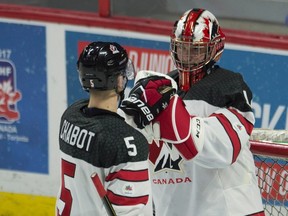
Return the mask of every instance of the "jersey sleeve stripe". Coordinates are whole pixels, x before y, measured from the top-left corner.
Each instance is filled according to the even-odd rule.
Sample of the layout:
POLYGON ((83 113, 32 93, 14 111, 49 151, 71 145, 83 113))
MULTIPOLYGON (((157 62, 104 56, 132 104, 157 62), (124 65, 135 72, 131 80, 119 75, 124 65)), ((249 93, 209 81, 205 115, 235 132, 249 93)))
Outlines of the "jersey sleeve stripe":
POLYGON ((250 136, 254 127, 255 126, 242 115, 235 110, 233 109, 229 109, 229 111, 233 113, 239 120, 243 126, 244 126, 246 131, 249 136, 250 136))
POLYGON ((239 137, 237 133, 233 128, 233 127, 228 119, 222 114, 214 114, 210 116, 215 116, 221 124, 226 132, 226 133, 228 136, 233 147, 233 151, 232 162, 231 164, 233 164, 236 160, 240 152, 241 148, 241 143, 239 137))
POLYGON ((107 191, 107 195, 109 199, 112 204, 121 206, 134 205, 142 204, 146 205, 148 201, 149 195, 140 196, 136 197, 132 197, 122 196, 116 194, 109 190, 107 191))
POLYGON ((131 170, 124 170, 122 169, 117 172, 111 173, 106 177, 105 181, 110 182, 108 181, 112 181, 116 179, 117 179, 125 181, 136 182, 148 181, 149 179, 148 169, 140 170, 135 170, 137 171, 131 170))

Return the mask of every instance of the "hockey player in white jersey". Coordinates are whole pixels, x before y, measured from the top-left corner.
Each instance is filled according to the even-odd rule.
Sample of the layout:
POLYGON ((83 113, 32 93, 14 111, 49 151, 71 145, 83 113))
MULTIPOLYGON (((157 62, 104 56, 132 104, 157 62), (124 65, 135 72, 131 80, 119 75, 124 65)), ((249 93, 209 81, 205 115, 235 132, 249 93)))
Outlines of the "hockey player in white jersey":
POLYGON ((120 97, 122 100, 128 77, 134 74, 134 68, 127 56, 126 50, 117 43, 109 42, 93 42, 84 48, 77 63, 80 81, 83 88, 89 92, 90 97, 86 100, 80 100, 68 107, 62 115, 59 133, 59 138, 61 162, 61 185, 57 199, 56 212, 57 216, 134 216, 152 216, 152 208, 145 208, 151 194, 148 167, 148 143, 144 136, 125 122, 125 120, 116 113, 120 97), (101 181, 94 181, 97 175, 101 181), (102 182, 104 190, 99 188, 102 182))
POLYGON ((136 124, 150 142, 150 153, 152 190, 156 216, 264 216, 262 201, 255 170, 253 156, 250 150, 249 138, 253 128, 255 120, 251 107, 252 93, 240 74, 225 69, 215 64, 219 60, 224 49, 225 37, 215 16, 209 11, 202 9, 191 9, 184 13, 180 19, 175 22, 171 38, 170 51, 177 70, 170 72, 169 76, 153 72, 143 71, 137 75, 135 87, 131 91, 129 97, 123 101, 121 106, 122 114, 131 125, 136 124), (159 99, 159 92, 163 92, 163 85, 159 90, 159 84, 155 82, 159 76, 164 80, 173 80, 167 89, 175 88, 179 91, 170 100, 166 97, 159 99), (133 102, 140 99, 149 109, 145 111, 133 102))

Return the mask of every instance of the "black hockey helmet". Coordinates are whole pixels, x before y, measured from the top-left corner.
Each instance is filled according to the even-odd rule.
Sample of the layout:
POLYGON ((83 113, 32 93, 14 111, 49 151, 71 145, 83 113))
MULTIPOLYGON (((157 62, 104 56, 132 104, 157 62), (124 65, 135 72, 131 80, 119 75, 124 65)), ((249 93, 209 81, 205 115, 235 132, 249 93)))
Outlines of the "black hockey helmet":
MULTIPOLYGON (((133 79, 135 71, 132 61, 128 57, 126 50, 116 42, 92 42, 84 48, 78 59, 77 64, 80 82, 84 90, 89 91, 89 89, 108 90, 117 89, 117 79, 119 75, 123 75, 127 79, 133 79)), ((125 83, 124 90, 126 86, 126 81, 125 83)))

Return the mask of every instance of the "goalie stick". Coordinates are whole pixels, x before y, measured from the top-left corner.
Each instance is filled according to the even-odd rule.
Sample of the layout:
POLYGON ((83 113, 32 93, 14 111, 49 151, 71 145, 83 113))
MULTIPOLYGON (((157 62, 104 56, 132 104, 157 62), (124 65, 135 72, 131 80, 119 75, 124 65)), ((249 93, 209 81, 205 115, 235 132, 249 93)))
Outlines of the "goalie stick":
POLYGON ((91 176, 91 178, 98 193, 102 200, 103 198, 105 205, 107 209, 108 214, 111 216, 117 216, 115 211, 108 197, 107 196, 107 192, 104 187, 97 173, 93 173, 91 176))

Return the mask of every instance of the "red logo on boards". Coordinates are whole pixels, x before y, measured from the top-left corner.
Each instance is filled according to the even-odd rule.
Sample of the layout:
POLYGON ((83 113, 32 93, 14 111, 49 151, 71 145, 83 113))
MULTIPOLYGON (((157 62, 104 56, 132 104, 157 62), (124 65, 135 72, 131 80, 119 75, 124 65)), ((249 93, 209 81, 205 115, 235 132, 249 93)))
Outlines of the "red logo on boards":
POLYGON ((22 97, 21 92, 19 92, 16 88, 16 71, 14 66, 10 61, 4 60, 0 60, 0 121, 11 122, 12 122, 16 121, 20 119, 20 114, 18 110, 17 109, 17 103, 21 98, 22 97))

